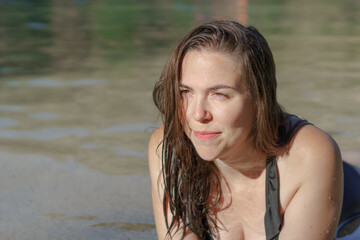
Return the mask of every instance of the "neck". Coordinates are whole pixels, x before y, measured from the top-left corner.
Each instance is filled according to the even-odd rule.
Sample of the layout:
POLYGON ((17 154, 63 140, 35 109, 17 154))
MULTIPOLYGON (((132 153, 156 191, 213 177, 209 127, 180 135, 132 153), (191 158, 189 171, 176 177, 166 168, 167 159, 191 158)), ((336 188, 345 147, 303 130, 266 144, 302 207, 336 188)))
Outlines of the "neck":
POLYGON ((238 181, 251 180, 258 179, 266 167, 266 163, 267 159, 265 154, 259 153, 254 150, 243 155, 232 159, 218 159, 214 161, 219 170, 221 174, 228 180, 233 179, 238 181))

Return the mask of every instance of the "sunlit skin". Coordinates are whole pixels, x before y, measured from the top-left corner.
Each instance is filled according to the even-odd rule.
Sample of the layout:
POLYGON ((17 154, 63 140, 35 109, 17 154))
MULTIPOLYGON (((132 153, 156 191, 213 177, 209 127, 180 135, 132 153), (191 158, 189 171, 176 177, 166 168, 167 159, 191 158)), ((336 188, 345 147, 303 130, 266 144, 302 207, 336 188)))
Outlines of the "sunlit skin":
POLYGON ((217 159, 232 165, 235 163, 243 168, 247 166, 245 162, 249 164, 254 164, 254 158, 259 158, 259 154, 256 154, 248 137, 252 126, 254 115, 253 107, 250 96, 243 82, 241 82, 241 69, 237 61, 231 56, 222 52, 211 50, 193 50, 186 54, 182 66, 180 89, 182 95, 184 114, 186 123, 185 132, 191 140, 198 154, 205 160, 212 161, 217 159))

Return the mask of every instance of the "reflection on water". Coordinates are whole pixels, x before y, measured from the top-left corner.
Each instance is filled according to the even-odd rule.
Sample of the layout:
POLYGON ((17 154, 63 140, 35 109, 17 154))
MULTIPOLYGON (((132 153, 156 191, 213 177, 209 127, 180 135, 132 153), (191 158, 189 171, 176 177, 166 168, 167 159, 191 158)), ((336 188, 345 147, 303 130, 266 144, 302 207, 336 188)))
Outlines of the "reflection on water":
POLYGON ((46 129, 30 130, 26 131, 12 130, 1 130, 0 133, 0 138, 17 139, 23 139, 44 140, 51 140, 68 136, 75 136, 82 137, 88 135, 88 131, 87 129, 79 128, 53 128, 51 129, 46 129))
POLYGON ((26 236, 37 239, 156 239, 153 223, 147 160, 147 143, 152 131, 159 125, 160 119, 152 102, 151 92, 171 49, 180 36, 199 23, 219 18, 235 19, 242 23, 256 26, 267 38, 273 51, 277 66, 279 100, 289 112, 297 114, 329 132, 340 145, 345 159, 360 165, 360 113, 358 109, 360 102, 360 44, 360 4, 356 1, 318 0, 293 1, 199 0, 190 1, 180 0, 158 1, 154 0, 124 1, 85 1, 75 0, 59 1, 31 0, 13 1, 1 0, 0 5, 0 160, 1 167, 0 184, 3 191, 0 207, 4 210, 0 222, 1 238, 22 239, 26 236))
POLYGON ((86 149, 93 149, 98 148, 102 148, 106 145, 102 145, 94 143, 87 143, 83 145, 82 144, 81 148, 86 149))
POLYGON ((79 80, 76 80, 71 83, 71 85, 75 86, 90 85, 104 84, 107 83, 107 80, 101 79, 83 79, 79 80))
POLYGON ((116 147, 111 149, 119 156, 126 156, 141 157, 145 157, 147 156, 147 152, 134 151, 134 150, 129 149, 125 149, 121 147, 116 147))
POLYGON ((56 114, 44 112, 38 112, 40 113, 35 113, 28 115, 32 118, 47 120, 56 119, 58 115, 56 114))
POLYGON ((336 122, 344 124, 359 124, 360 122, 360 117, 357 117, 353 118, 339 118, 335 119, 336 122))
MULTIPOLYGON (((61 81, 50 79, 36 79, 34 80, 30 80, 26 81, 26 84, 31 86, 35 86, 52 87, 57 87, 63 85, 61 81)), ((14 82, 10 82, 10 84, 12 83, 14 82)))
POLYGON ((45 214, 45 216, 51 219, 60 219, 65 220, 70 219, 87 220, 95 220, 99 218, 96 216, 76 216, 68 217, 64 214, 58 213, 47 213, 49 214, 45 214))
POLYGON ((10 127, 14 126, 18 124, 18 121, 14 120, 15 119, 5 118, 0 118, 0 128, 3 127, 10 127))
POLYGON ((69 217, 69 219, 73 219, 84 220, 94 220, 98 218, 97 216, 72 216, 74 217, 69 217))
POLYGON ((101 133, 110 133, 129 132, 144 131, 148 131, 152 132, 157 127, 161 124, 158 123, 156 124, 149 122, 148 123, 144 123, 128 124, 124 124, 115 126, 102 130, 98 131, 101 133))
POLYGON ((0 105, 0 112, 1 110, 4 111, 11 111, 15 112, 22 111, 28 108, 23 106, 9 105, 0 105))
POLYGON ((9 86, 17 87, 23 85, 25 85, 37 87, 51 87, 70 86, 78 86, 91 85, 104 84, 108 81, 107 80, 101 79, 84 79, 76 80, 70 81, 72 80, 67 80, 66 82, 52 79, 42 78, 44 79, 35 79, 24 81, 18 81, 20 80, 14 81, 8 81, 5 83, 9 86))
POLYGON ((65 216, 67 216, 65 214, 55 213, 47 213, 49 214, 45 214, 45 216, 50 218, 51 219, 60 219, 64 217, 65 216))
POLYGON ((103 223, 91 225, 91 227, 98 228, 96 227, 107 228, 115 228, 120 230, 133 231, 147 231, 151 230, 155 228, 155 226, 154 224, 136 223, 118 222, 113 222, 115 223, 103 223))

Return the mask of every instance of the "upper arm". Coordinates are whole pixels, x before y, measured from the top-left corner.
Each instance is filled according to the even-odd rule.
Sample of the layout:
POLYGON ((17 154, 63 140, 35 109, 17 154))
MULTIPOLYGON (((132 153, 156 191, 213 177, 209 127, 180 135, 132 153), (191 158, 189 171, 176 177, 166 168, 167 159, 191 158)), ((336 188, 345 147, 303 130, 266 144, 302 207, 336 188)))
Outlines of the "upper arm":
POLYGON ((163 191, 164 191, 159 183, 161 183, 159 177, 161 177, 161 145, 163 137, 163 126, 160 126, 155 130, 150 139, 148 147, 148 153, 149 167, 151 182, 152 199, 154 215, 157 233, 159 239, 164 239, 167 231, 163 211, 163 191))
MULTIPOLYGON (((162 147, 163 133, 164 130, 162 125, 155 130, 150 139, 148 149, 148 155, 150 175, 151 179, 152 193, 152 198, 154 215, 158 239, 162 240, 165 239, 181 239, 182 231, 172 232, 172 238, 166 236, 167 232, 167 228, 165 223, 165 219, 163 209, 163 200, 164 192, 162 174, 161 175, 162 168, 161 151, 162 147)), ((187 231, 184 239, 188 240, 192 240, 197 238, 189 231, 187 231)), ((168 222, 170 223, 172 215, 168 211, 168 222)))
POLYGON ((294 145, 296 154, 300 155, 301 160, 294 164, 292 171, 296 172, 295 176, 299 178, 299 187, 286 209, 284 215, 283 227, 280 234, 279 239, 297 239, 322 240, 333 239, 337 226, 339 220, 342 203, 343 191, 343 186, 342 163, 340 151, 334 140, 320 130, 313 126, 309 126, 302 130, 297 137, 299 139, 297 143, 294 140, 294 145))

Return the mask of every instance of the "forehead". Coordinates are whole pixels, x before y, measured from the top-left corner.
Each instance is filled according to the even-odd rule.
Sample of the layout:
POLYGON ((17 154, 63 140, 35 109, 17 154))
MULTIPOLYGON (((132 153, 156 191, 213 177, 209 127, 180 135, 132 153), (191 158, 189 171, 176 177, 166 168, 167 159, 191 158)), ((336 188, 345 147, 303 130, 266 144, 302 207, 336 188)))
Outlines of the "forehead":
POLYGON ((237 87, 240 85, 241 71, 241 67, 240 62, 233 56, 227 53, 219 51, 213 50, 192 50, 186 54, 183 60, 181 70, 181 83, 188 85, 193 85, 198 86, 220 84, 225 84, 229 85, 233 87, 237 87))

